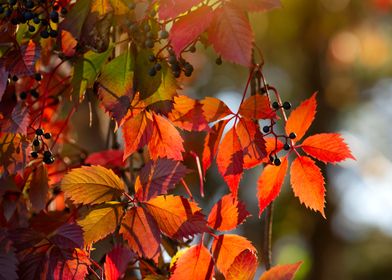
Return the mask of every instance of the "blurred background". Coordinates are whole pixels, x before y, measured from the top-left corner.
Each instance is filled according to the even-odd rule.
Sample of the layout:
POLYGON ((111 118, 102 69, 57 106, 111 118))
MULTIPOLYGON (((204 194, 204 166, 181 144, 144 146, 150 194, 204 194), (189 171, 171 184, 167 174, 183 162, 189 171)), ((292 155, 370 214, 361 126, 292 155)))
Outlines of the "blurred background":
MULTIPOLYGON (((309 133, 330 132, 341 132, 358 161, 351 160, 332 166, 319 165, 327 176, 326 219, 300 204, 287 182, 274 205, 273 236, 273 264, 293 263, 299 260, 305 261, 295 279, 336 280, 344 279, 367 280, 383 280, 392 279, 392 127, 392 10, 392 0, 281 0, 284 8, 263 14, 252 14, 251 18, 256 37, 256 43, 262 51, 265 63, 264 73, 269 83, 278 89, 283 99, 292 102, 294 107, 318 90, 318 113, 309 133)), ((186 93, 194 97, 215 96, 222 99, 235 111, 238 107, 247 77, 247 70, 229 63, 218 66, 214 63, 216 56, 209 47, 206 51, 202 45, 197 45, 198 52, 188 57, 196 69, 192 78, 184 80, 186 93)), ((256 181, 261 171, 260 166, 246 173, 241 183, 240 194, 252 216, 237 230, 261 249, 262 237, 256 195, 256 181)), ((78 142, 90 151, 102 149, 108 125, 94 120, 92 128, 86 121, 77 126, 80 131, 78 142)), ((207 174, 207 198, 202 199, 196 195, 198 202, 208 209, 228 190, 214 165, 207 174)), ((200 135, 186 134, 188 146, 200 153, 203 139, 200 135)), ((195 194, 199 193, 197 175, 187 179, 195 194)), ((103 111, 94 111, 95 119, 104 120, 103 111)), ((89 113, 81 109, 74 117, 75 122, 83 114, 89 113)), ((195 163, 189 160, 190 167, 195 163)), ((258 275, 262 273, 261 266, 258 275)))

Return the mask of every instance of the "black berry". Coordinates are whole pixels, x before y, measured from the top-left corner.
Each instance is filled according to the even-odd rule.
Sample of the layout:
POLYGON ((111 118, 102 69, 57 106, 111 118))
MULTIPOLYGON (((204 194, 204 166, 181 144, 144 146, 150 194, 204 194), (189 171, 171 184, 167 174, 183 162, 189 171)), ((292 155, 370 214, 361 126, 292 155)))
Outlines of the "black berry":
POLYGON ((273 101, 272 107, 275 109, 279 109, 280 107, 279 103, 275 101, 274 103, 273 101))
POLYGON ((43 135, 45 139, 51 139, 52 136, 51 133, 47 133, 49 132, 46 133, 43 135))
POLYGON ((173 54, 169 56, 169 63, 172 64, 176 64, 177 63, 177 59, 175 55, 173 54))
POLYGON ((37 130, 36 128, 35 134, 39 136, 40 136, 44 134, 44 132, 42 128, 38 128, 37 130))
POLYGON ((56 30, 51 30, 49 34, 50 37, 55 38, 58 36, 58 31, 56 30))
POLYGON ((41 81, 42 77, 43 76, 39 73, 35 73, 34 75, 34 79, 37 81, 41 81))
POLYGON ((36 30, 34 26, 30 25, 28 28, 29 32, 33 33, 34 31, 35 33, 35 29, 36 30))
POLYGON ((295 139, 296 138, 296 134, 293 132, 292 131, 289 135, 290 140, 291 139, 295 139))
POLYGON ((265 126, 264 125, 263 130, 264 133, 268 133, 270 130, 270 126, 265 126))
POLYGON ((52 157, 52 153, 49 151, 44 151, 43 156, 45 157, 43 158, 48 158, 52 157))
POLYGON ((54 157, 45 158, 44 156, 43 162, 46 164, 53 164, 55 160, 54 157))
POLYGON ((156 63, 154 66, 154 67, 156 71, 160 71, 162 68, 161 64, 160 63, 156 63))
POLYGON ((156 67, 152 67, 149 71, 149 75, 152 77, 156 75, 157 72, 155 68, 156 67))
POLYGON ((279 158, 275 158, 273 162, 275 166, 280 166, 281 164, 281 160, 279 158))
POLYGON ((160 32, 159 37, 162 39, 166 39, 170 36, 169 35, 168 31, 164 30, 163 30, 161 31, 160 32))
POLYGON ((22 91, 19 95, 20 99, 25 100, 27 97, 27 93, 23 91, 23 93, 22 91))
POLYGON ((144 31, 147 32, 151 30, 151 29, 150 25, 146 24, 143 26, 144 31))
POLYGON ((57 11, 51 11, 50 14, 50 18, 52 22, 57 23, 59 20, 59 15, 57 11))
POLYGON ((149 48, 153 48, 154 46, 154 41, 151 39, 147 39, 145 42, 145 47, 149 48))
POLYGON ((49 38, 49 32, 45 29, 46 30, 42 30, 40 33, 40 36, 45 39, 48 38, 49 38))
POLYGON ((290 150, 290 145, 286 143, 285 143, 283 147, 283 149, 287 151, 288 150, 290 150))
POLYGON ((181 75, 181 71, 173 71, 173 74, 175 78, 179 78, 181 75))
POLYGON ((196 48, 194 45, 190 47, 189 50, 191 53, 195 53, 196 52, 196 48))
POLYGON ((221 57, 218 57, 215 61, 215 62, 217 65, 221 65, 222 63, 222 61, 221 57))
POLYGON ((30 153, 31 157, 35 158, 34 159, 38 158, 38 153, 35 151, 34 151, 30 153))
POLYGON ((68 10, 66 8, 62 8, 61 11, 62 16, 63 15, 67 14, 68 10))
POLYGON ((30 89, 30 94, 35 98, 39 98, 39 94, 37 90, 33 89, 31 91, 30 89))
POLYGON ((33 146, 37 147, 40 146, 41 142, 39 139, 34 139, 33 142, 33 146))
POLYGON ((154 55, 149 55, 148 59, 150 62, 154 62, 156 59, 154 55))
POLYGON ((286 100, 283 104, 283 108, 286 110, 292 109, 291 108, 291 103, 287 101, 286 100))
POLYGON ((23 16, 26 21, 30 20, 34 18, 34 14, 32 12, 28 11, 27 11, 25 12, 24 12, 23 16))
POLYGON ((33 18, 33 22, 36 24, 39 24, 40 22, 40 20, 37 16, 33 18))
POLYGON ((18 78, 15 74, 12 78, 12 79, 14 82, 18 81, 18 78))

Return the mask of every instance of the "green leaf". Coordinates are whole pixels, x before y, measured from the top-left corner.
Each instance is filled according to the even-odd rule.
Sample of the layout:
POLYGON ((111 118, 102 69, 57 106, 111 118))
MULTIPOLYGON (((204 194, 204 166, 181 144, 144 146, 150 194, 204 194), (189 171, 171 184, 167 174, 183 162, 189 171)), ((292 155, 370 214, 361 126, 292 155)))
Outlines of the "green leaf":
POLYGON ((106 202, 120 198, 125 188, 123 181, 111 170, 100 166, 83 166, 80 168, 74 169, 66 175, 64 177, 61 183, 61 187, 67 196, 76 203, 91 204, 97 204, 106 202))

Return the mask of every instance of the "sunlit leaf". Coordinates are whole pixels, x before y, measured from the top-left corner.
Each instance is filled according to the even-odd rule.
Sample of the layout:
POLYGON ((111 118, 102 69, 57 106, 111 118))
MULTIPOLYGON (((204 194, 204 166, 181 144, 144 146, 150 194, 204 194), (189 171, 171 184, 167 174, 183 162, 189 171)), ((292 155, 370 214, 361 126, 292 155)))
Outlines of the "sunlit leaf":
POLYGON ((99 165, 103 166, 107 168, 123 167, 125 166, 125 162, 123 160, 123 156, 124 152, 121 150, 105 150, 93 153, 92 153, 85 159, 85 163, 87 164, 94 165, 99 165))
POLYGON ((211 97, 206 97, 199 102, 203 105, 202 106, 203 112, 205 117, 208 122, 213 122, 217 120, 221 119, 233 113, 231 111, 224 102, 219 99, 211 97))
POLYGON ((269 270, 264 273, 263 274, 259 279, 260 280, 293 280, 296 272, 297 272, 302 263, 301 261, 293 264, 279 265, 273 267, 269 270))
POLYGON ((253 95, 248 98, 242 103, 240 107, 239 112, 243 117, 251 119, 265 119, 276 118, 276 114, 274 110, 270 107, 270 103, 269 98, 265 95, 255 94, 257 95, 253 95))
POLYGON ((116 246, 106 255, 105 264, 104 262, 105 279, 108 280, 119 280, 126 270, 128 264, 134 256, 132 252, 129 248, 120 246, 116 246))
POLYGON ((232 264, 228 270, 226 274, 226 280, 252 280, 256 272, 258 265, 257 257, 256 257, 255 253, 250 250, 246 250, 242 251, 234 260, 232 264))

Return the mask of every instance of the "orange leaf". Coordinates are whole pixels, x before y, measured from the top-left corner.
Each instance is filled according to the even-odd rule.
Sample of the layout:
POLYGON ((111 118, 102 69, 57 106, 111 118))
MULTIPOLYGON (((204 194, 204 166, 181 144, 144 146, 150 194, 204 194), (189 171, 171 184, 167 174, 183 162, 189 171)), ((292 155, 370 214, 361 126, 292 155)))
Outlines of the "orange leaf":
POLYGON ((266 155, 261 162, 268 163, 270 162, 269 155, 272 153, 276 153, 280 152, 283 148, 284 145, 282 141, 279 140, 274 137, 267 137, 269 138, 264 138, 265 142, 266 150, 266 155))
POLYGON ((317 167, 312 159, 306 156, 300 156, 294 160, 291 166, 290 172, 291 178, 291 183, 295 196, 299 198, 301 202, 305 204, 308 207, 316 211, 319 211, 325 219, 324 207, 325 201, 324 195, 325 196, 324 178, 319 168, 317 167))
POLYGON ((198 5, 203 0, 185 0, 187 1, 181 0, 162 0, 160 1, 159 2, 159 17, 162 21, 163 20, 176 17, 180 14, 185 12, 190 9, 194 6, 198 5))
POLYGON ((294 276, 297 271, 302 263, 302 261, 301 261, 294 264, 278 265, 273 267, 262 275, 259 280, 290 280, 294 279, 294 276))
POLYGON ((141 170, 136 180, 135 187, 136 196, 139 201, 149 200, 157 196, 162 194, 166 194, 168 189, 172 187, 180 181, 182 177, 186 175, 187 168, 180 162, 167 159, 159 159, 156 161, 149 161, 141 170))
POLYGON ((213 122, 217 120, 221 119, 231 114, 233 114, 231 111, 224 102, 216 98, 211 97, 207 97, 200 101, 202 105, 203 112, 205 117, 208 122, 213 122))
POLYGON ((175 125, 183 129, 190 131, 198 131, 209 130, 208 123, 203 114, 202 107, 199 101, 193 99, 184 95, 179 96, 174 98, 174 108, 170 113, 168 117, 175 125))
POLYGON ((251 27, 245 13, 234 5, 227 2, 222 6, 214 11, 214 18, 208 31, 208 38, 217 53, 221 55, 223 59, 246 66, 250 66, 251 62, 252 44, 254 40, 251 27))
POLYGON ((218 170, 225 180, 234 196, 237 196, 238 189, 239 185, 243 172, 243 153, 241 145, 238 136, 234 127, 224 136, 219 148, 216 161, 218 166, 218 170))
POLYGON ((258 180, 257 186, 258 190, 257 195, 259 203, 259 215, 260 217, 263 211, 278 195, 281 189, 287 170, 288 166, 288 162, 287 157, 283 157, 282 161, 280 166, 268 165, 265 167, 258 180))
POLYGON ((139 256, 154 259, 156 262, 160 253, 160 246, 161 238, 157 223, 154 219, 146 210, 141 207, 135 207, 126 212, 124 217, 120 228, 120 232, 127 241, 131 249, 139 255, 139 256))
POLYGON ((258 263, 256 255, 252 251, 248 250, 244 250, 236 257, 233 263, 230 267, 227 272, 226 280, 252 280, 256 272, 258 265, 258 263))
POLYGON ((199 35, 207 29, 211 22, 213 17, 213 12, 210 6, 203 6, 189 13, 185 16, 180 18, 179 20, 174 23, 171 29, 169 38, 173 47, 173 49, 177 56, 179 56, 186 46, 187 46, 191 43, 197 39, 199 35))
POLYGON ((180 134, 170 121, 163 117, 154 113, 153 112, 154 127, 152 136, 150 141, 148 144, 150 155, 152 159, 156 159, 159 157, 165 157, 170 158, 176 160, 183 160, 182 153, 183 151, 184 153, 183 140, 180 134))
POLYGON ((344 141, 340 134, 334 133, 324 133, 320 134, 313 135, 305 139, 300 147, 309 155, 321 161, 334 163, 342 161, 348 158, 355 159, 346 143, 344 141))
POLYGON ((293 131, 296 135, 296 142, 300 140, 305 134, 312 123, 314 119, 316 112, 317 103, 316 98, 316 92, 311 97, 300 104, 296 109, 292 111, 289 117, 285 127, 286 134, 288 135, 293 131))
POLYGON ((247 169, 251 168, 261 163, 263 158, 266 156, 266 152, 265 141, 263 135, 260 131, 258 124, 257 124, 250 120, 244 119, 240 119, 237 126, 236 130, 241 144, 244 155, 244 160, 243 167, 247 169))
POLYGON ((229 269, 234 262, 237 256, 241 254, 245 250, 249 250, 256 253, 256 250, 250 241, 245 238, 245 237, 233 234, 225 234, 220 236, 212 242, 212 250, 214 259, 216 263, 217 267, 222 273, 223 275, 227 277, 227 273, 229 269))
POLYGON ((143 112, 139 114, 126 120, 123 125, 123 129, 124 149, 124 153, 123 160, 127 159, 130 155, 147 144, 148 144, 152 136, 153 132, 153 125, 150 112, 143 112))
POLYGON ((222 120, 215 124, 207 135, 204 141, 204 146, 202 158, 202 163, 203 169, 204 175, 206 171, 210 166, 212 161, 216 155, 221 138, 225 127, 228 122, 227 120, 222 120))
POLYGON ((147 202, 142 203, 146 208, 149 213, 153 216, 157 223, 160 230, 169 237, 176 239, 187 238, 195 234, 208 231, 204 217, 196 203, 179 196, 168 195, 166 196, 159 196, 152 199, 147 202))
POLYGON ((208 218, 208 225, 213 228, 220 231, 233 230, 245 220, 250 215, 246 208, 244 204, 231 194, 227 194, 220 199, 213 207, 208 218))
POLYGON ((244 101, 241 105, 239 110, 239 114, 240 114, 244 117, 250 119, 265 119, 276 118, 276 114, 274 110, 270 107, 270 102, 267 96, 265 95, 256 94, 251 96, 244 101))
POLYGON ((120 279, 123 273, 125 272, 129 262, 135 257, 131 250, 127 247, 115 246, 106 256, 104 267, 105 275, 105 279, 108 280, 116 280, 120 279))
POLYGON ((203 244, 199 244, 191 247, 184 252, 178 259, 175 265, 174 271, 169 280, 181 280, 185 279, 200 280, 204 280, 213 279, 214 273, 214 265, 213 260, 210 253, 207 248, 202 245, 203 244))

